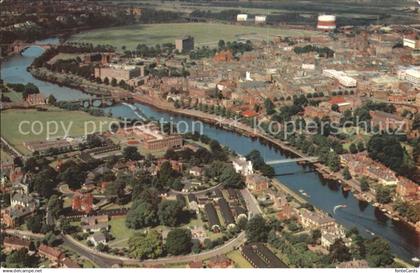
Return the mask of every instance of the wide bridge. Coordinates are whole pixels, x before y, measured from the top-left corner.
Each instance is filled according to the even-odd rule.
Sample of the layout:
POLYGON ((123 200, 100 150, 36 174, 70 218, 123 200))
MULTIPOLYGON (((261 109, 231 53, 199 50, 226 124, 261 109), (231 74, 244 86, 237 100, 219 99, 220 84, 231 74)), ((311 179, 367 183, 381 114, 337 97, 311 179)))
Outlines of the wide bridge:
POLYGON ((319 158, 317 157, 302 157, 298 158, 289 158, 285 159, 273 160, 266 161, 266 164, 271 165, 283 164, 293 162, 305 162, 314 163, 319 161, 319 158))
POLYGON ((50 44, 26 43, 21 41, 16 41, 16 42, 10 45, 10 52, 17 54, 21 54, 23 51, 29 47, 34 46, 47 50, 54 46, 50 44))

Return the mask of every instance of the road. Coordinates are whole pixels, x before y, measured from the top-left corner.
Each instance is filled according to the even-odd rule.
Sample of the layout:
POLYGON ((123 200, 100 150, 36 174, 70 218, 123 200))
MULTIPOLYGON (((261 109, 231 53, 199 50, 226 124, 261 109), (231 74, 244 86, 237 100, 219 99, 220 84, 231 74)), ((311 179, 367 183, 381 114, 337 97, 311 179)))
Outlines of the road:
POLYGON ((154 266, 166 264, 183 263, 204 260, 220 255, 228 253, 237 248, 246 241, 245 232, 241 232, 238 236, 219 247, 197 254, 193 254, 181 256, 174 256, 159 258, 157 259, 140 261, 136 259, 127 258, 99 252, 91 249, 73 238, 69 235, 63 235, 64 243, 70 248, 81 255, 91 260, 102 267, 109 267, 115 264, 120 264, 142 266, 154 266))
POLYGON ((249 191, 247 188, 240 190, 241 193, 246 203, 248 211, 251 217, 255 215, 261 214, 263 213, 259 205, 257 200, 255 198, 249 191))

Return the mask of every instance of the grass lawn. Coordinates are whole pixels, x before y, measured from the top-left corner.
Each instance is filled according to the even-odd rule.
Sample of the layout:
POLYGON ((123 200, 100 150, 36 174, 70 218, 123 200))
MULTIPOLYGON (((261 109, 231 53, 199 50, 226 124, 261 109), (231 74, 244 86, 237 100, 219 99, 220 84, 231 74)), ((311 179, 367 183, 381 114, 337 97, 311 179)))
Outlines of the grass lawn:
POLYGON ((234 261, 236 267, 241 268, 253 268, 251 264, 242 256, 239 250, 234 250, 226 255, 228 258, 234 261))
POLYGON ((216 46, 219 40, 232 41, 240 39, 249 39, 266 40, 278 35, 285 36, 296 36, 316 34, 316 32, 312 31, 285 29, 278 27, 274 28, 268 27, 248 26, 217 23, 178 23, 174 24, 139 24, 120 27, 100 29, 83 32, 75 35, 70 38, 69 42, 86 42, 94 44, 108 44, 114 46, 120 51, 123 45, 130 49, 134 49, 139 43, 143 44, 152 45, 175 42, 175 38, 186 35, 190 35, 194 37, 196 46, 201 46, 205 45, 212 46, 216 46))
MULTIPOLYGON (((111 227, 111 233, 115 238, 114 240, 109 243, 112 245, 112 243, 130 238, 136 231, 127 227, 125 223, 126 219, 126 217, 113 217, 110 221, 109 223, 111 227)), ((128 241, 124 241, 124 245, 126 246, 128 241)))
POLYGON ((22 101, 22 93, 19 93, 13 90, 9 89, 9 92, 2 93, 5 94, 3 95, 9 98, 13 102, 17 102, 22 101))
POLYGON ((3 149, 1 149, 0 154, 0 161, 3 162, 8 162, 12 161, 12 158, 10 154, 8 153, 3 149))
POLYGON ((87 133, 91 133, 96 126, 96 131, 100 131, 100 123, 104 121, 103 131, 106 131, 109 127, 109 123, 115 120, 107 117, 95 117, 81 111, 68 111, 53 107, 48 107, 48 111, 38 111, 33 109, 23 110, 11 110, 3 111, 1 115, 1 135, 13 146, 24 154, 31 154, 23 145, 23 141, 40 140, 46 140, 48 135, 47 132, 47 122, 52 121, 57 123, 50 123, 50 137, 56 138, 65 136, 65 131, 68 130, 69 136, 73 136, 73 137, 85 135, 85 126, 86 124, 87 133), (19 126, 23 122, 27 122, 22 124, 22 132, 19 131, 19 126), (33 125, 34 130, 31 133, 31 125, 33 125), (55 124, 59 127, 55 130, 55 124), (28 132, 30 134, 24 134, 28 132))

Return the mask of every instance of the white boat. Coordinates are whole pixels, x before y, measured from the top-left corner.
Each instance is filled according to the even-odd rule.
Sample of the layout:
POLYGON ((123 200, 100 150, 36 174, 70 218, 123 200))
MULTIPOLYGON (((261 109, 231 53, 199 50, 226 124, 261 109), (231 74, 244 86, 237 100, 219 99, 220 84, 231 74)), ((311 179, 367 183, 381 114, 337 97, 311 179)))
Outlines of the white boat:
POLYGON ((374 236, 376 234, 368 229, 366 229, 366 233, 367 231, 370 235, 374 236))
MULTIPOLYGON (((414 262, 420 262, 420 259, 417 257, 413 257, 411 260, 414 262)), ((420 0, 419 0, 419 1, 420 1, 420 0)))
POLYGON ((345 208, 348 206, 344 204, 340 204, 342 205, 338 205, 334 207, 333 212, 335 214, 337 209, 341 208, 345 208))

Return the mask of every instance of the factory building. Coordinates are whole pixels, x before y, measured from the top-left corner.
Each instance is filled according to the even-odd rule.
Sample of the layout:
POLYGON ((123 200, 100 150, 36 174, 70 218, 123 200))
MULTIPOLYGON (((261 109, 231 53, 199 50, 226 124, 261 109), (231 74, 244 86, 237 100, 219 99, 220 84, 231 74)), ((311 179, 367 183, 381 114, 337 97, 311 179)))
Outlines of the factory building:
POLYGON ((246 22, 248 19, 248 14, 238 14, 237 17, 237 21, 240 22, 246 22))
POLYGON ((106 77, 110 81, 115 78, 118 82, 122 80, 126 81, 126 82, 136 77, 143 76, 144 76, 144 67, 140 67, 133 65, 126 65, 110 64, 109 66, 99 67, 95 68, 94 72, 95 74, 95 78, 101 78, 103 81, 106 77))

